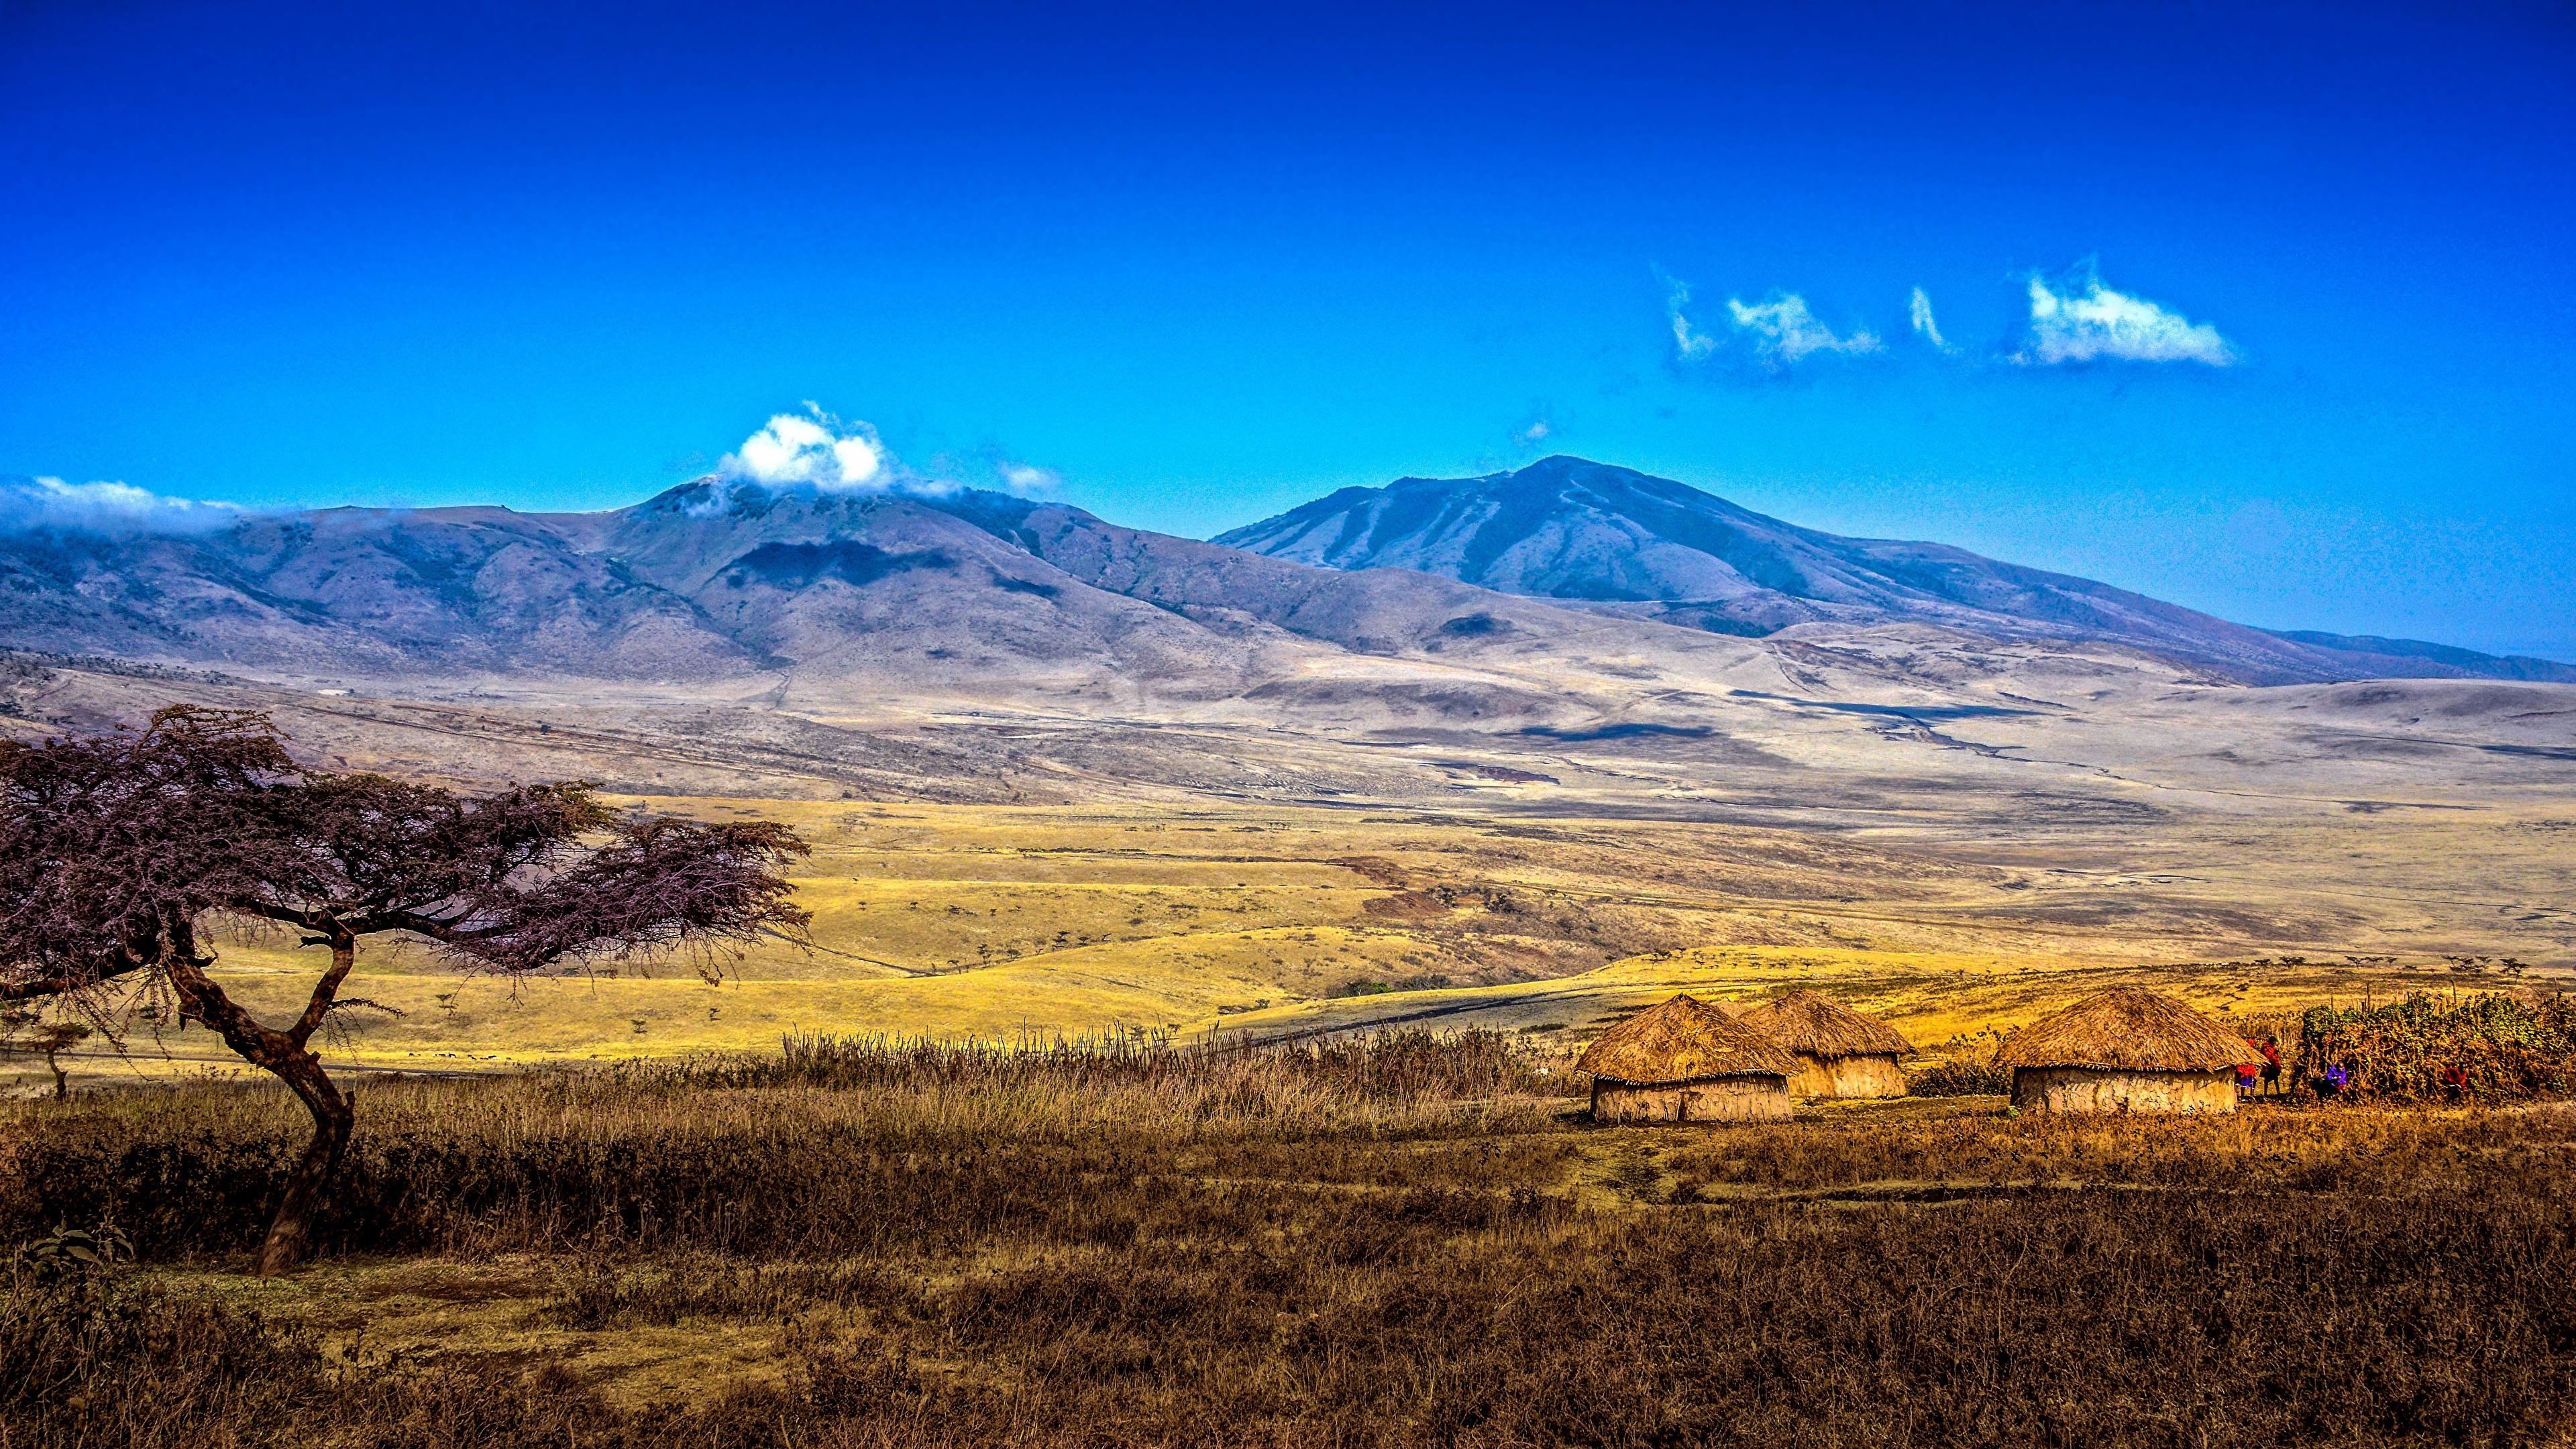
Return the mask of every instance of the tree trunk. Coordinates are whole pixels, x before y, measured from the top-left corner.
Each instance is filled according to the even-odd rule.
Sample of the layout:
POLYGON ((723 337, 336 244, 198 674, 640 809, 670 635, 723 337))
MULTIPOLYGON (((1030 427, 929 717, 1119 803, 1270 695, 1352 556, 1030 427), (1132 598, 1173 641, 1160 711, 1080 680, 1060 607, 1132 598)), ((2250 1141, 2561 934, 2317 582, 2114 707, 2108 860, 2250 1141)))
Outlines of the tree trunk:
POLYGON ((184 1011, 217 1032, 239 1056, 282 1080, 304 1102, 315 1123, 315 1135, 292 1172, 260 1253, 257 1274, 272 1277, 293 1267, 309 1248, 312 1227, 323 1193, 345 1154, 355 1120, 350 1098, 334 1085, 304 1042, 324 1015, 340 981, 344 980, 354 956, 354 939, 334 940, 334 963, 317 986, 314 1001, 294 1032, 279 1032, 262 1025, 228 997, 203 970, 212 960, 197 954, 191 930, 181 921, 170 932, 175 948, 165 966, 184 1011))
POLYGON ((55 1087, 54 1096, 57 1101, 68 1099, 68 1084, 67 1073, 59 1065, 57 1053, 49 1051, 46 1055, 46 1065, 55 1078, 55 1087))
POLYGON ((262 1277, 276 1276, 296 1266, 309 1249, 312 1227, 324 1190, 343 1159, 355 1121, 352 1101, 322 1072, 318 1058, 300 1048, 293 1048, 293 1056, 278 1064, 261 1063, 295 1091, 313 1117, 316 1131, 303 1156, 288 1177, 285 1190, 262 1247, 257 1272, 262 1277))

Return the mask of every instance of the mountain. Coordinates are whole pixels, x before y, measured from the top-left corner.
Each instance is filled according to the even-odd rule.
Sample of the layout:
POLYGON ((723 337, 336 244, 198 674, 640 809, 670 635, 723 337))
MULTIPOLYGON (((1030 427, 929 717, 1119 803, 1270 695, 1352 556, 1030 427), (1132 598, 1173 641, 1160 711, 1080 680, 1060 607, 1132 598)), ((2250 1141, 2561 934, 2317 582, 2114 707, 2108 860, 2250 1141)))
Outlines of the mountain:
POLYGON ((1841 537, 1764 516, 1687 485, 1619 467, 1558 455, 1513 472, 1461 479, 1404 478, 1381 488, 1349 488, 1220 536, 1213 542, 1283 560, 1348 570, 1405 569, 1600 611, 1734 635, 1766 637, 1804 625, 1930 624, 1994 638, 2089 640, 2125 645, 2256 683, 2312 682, 2373 677, 2475 677, 2576 681, 2576 666, 2399 641, 2257 630, 2090 580, 1992 560, 1946 545, 1841 537))
POLYGON ((181 533, 24 530, 0 539, 0 638, 19 648, 147 659, 282 665, 363 673, 422 669, 452 672, 563 668, 598 676, 705 677, 752 671, 758 657, 715 629, 693 604, 601 555, 566 545, 564 520, 494 508, 400 511, 348 508, 248 518, 227 528, 181 533))
MULTIPOLYGON (((2349 636, 2317 631, 2271 631, 2279 638, 2344 654, 2381 661, 2422 660, 2457 671, 2459 676, 2548 682, 2566 682, 2576 674, 2568 665, 2553 660, 2523 656, 2498 656, 2426 641, 2375 636, 2349 636)), ((2403 671, 2391 671, 2386 677, 2405 677, 2403 671)), ((2428 672, 2423 677, 2442 677, 2428 672)))
POLYGON ((2268 634, 2096 583, 1929 545, 1838 538, 1764 517, 1666 479, 1560 457, 1508 475, 1347 490, 1211 543, 1124 528, 1067 505, 970 490, 941 494, 771 491, 703 478, 622 510, 540 515, 493 507, 263 514, 181 532, 21 529, 0 535, 0 645, 29 650, 380 679, 531 676, 792 690, 817 701, 1059 702, 1121 708, 1151 700, 1458 721, 1516 719, 1535 729, 1586 717, 1585 691, 1605 680, 1668 679, 1667 710, 1692 689, 1771 690, 1863 661, 1886 686, 1947 689, 1990 668, 1975 656, 1995 648, 2127 650, 2131 668, 2168 659, 2226 679, 2273 683, 2414 675, 2576 680, 2576 668, 2394 640, 2268 634))
MULTIPOLYGON (((22 532, 0 538, 0 644, 38 651, 369 677, 543 674, 605 680, 714 682, 778 671, 838 699, 1213 699, 1293 695, 1381 656, 1634 652, 1638 628, 1439 578, 1309 568, 1207 543, 1118 527, 1077 508, 970 490, 938 496, 746 489, 709 478, 614 512, 547 516, 486 507, 420 510, 345 509, 247 518, 225 528, 184 533, 22 532)), ((1493 690, 1478 684, 1427 702, 1431 712, 1491 713, 1493 690)))

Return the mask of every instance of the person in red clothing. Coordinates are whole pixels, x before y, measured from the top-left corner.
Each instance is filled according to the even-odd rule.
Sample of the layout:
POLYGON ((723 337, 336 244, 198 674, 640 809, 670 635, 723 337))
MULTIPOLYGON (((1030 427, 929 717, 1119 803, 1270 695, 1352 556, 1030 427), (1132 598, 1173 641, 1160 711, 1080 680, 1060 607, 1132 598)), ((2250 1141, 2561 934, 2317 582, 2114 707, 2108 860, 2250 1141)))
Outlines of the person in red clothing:
POLYGON ((2282 1072, 2282 1063, 2280 1049, 2276 1035, 2268 1033, 2258 1048, 2263 1061, 2260 1077, 2264 1094, 2269 1095, 2279 1092, 2282 1072))

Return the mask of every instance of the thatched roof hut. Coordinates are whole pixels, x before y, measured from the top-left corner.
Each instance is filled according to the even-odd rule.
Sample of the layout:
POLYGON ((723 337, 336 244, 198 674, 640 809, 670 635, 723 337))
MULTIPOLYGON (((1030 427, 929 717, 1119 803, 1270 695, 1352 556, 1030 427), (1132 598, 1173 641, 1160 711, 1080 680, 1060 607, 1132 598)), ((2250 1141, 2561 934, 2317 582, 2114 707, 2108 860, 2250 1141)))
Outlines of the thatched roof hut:
POLYGON ((1797 1058, 1756 1030, 1738 1022, 1717 1007, 1682 993, 1602 1033, 1577 1061, 1576 1070, 1593 1076, 1592 1107, 1596 1120, 1708 1121, 1776 1119, 1792 1115, 1786 1081, 1798 1070, 1797 1058))
POLYGON ((1899 1059, 1914 1049, 1908 1039, 1885 1025, 1814 991, 1800 991, 1775 999, 1744 1015, 1743 1023, 1758 1030, 1798 1058, 1801 1069, 1790 1078, 1789 1089, 1794 1096, 1845 1098, 1880 1098, 1904 1096, 1906 1089, 1899 1059))
POLYGON ((2142 988, 2122 987, 2101 992, 2021 1030, 2008 1041, 1998 1060, 2013 1069, 2015 1105, 2061 1111, 2234 1111, 2234 1068, 2253 1054, 2242 1037, 2177 1000, 2142 988))

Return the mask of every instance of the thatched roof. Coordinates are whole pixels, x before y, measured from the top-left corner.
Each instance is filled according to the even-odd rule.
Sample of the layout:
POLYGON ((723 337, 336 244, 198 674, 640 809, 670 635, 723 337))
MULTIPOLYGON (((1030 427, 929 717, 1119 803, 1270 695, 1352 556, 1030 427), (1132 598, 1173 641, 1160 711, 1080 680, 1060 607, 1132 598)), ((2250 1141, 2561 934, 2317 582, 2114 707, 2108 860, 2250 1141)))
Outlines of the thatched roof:
POLYGON ((2008 1040, 1998 1060, 2012 1067, 2072 1067, 2144 1071, 2213 1071, 2249 1060, 2253 1054, 2242 1037, 2173 998, 2140 988, 2124 987, 2103 991, 2022 1029, 2008 1040))
POLYGON ((1793 1052, 1828 1058, 1874 1055, 1903 1055, 1913 1051, 1912 1043, 1891 1028, 1814 991, 1800 991, 1775 999, 1746 1014, 1741 1020, 1793 1052))
POLYGON ((1608 1080, 1639 1084, 1671 1083, 1734 1076, 1766 1075, 1785 1078, 1800 1069, 1794 1056, 1758 1031, 1731 1018, 1717 1007, 1680 993, 1601 1034, 1578 1060, 1575 1070, 1608 1080))

